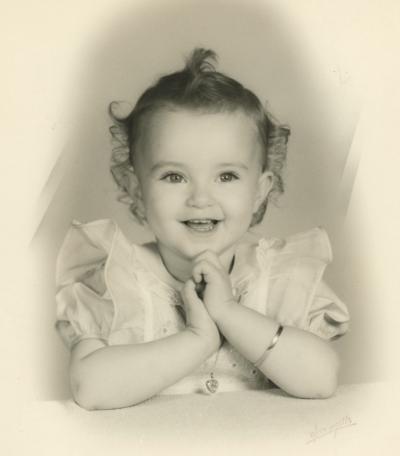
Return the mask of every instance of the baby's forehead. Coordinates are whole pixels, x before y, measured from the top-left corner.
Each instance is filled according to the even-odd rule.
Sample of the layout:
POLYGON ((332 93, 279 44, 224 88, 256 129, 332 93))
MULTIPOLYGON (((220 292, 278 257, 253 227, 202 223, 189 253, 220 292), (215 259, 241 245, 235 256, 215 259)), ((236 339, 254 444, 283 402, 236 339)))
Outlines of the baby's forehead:
POLYGON ((216 125, 219 127, 215 133, 220 133, 220 135, 229 134, 231 129, 235 130, 248 131, 250 135, 259 134, 257 123, 254 116, 239 108, 235 109, 216 109, 215 107, 205 108, 196 108, 175 106, 169 107, 170 106, 157 109, 144 116, 140 130, 140 136, 145 136, 149 133, 151 137, 156 133, 162 132, 164 135, 173 134, 179 134, 188 129, 196 131, 206 130, 216 125))
POLYGON ((203 156, 209 156, 211 161, 229 162, 233 159, 245 161, 262 160, 261 156, 259 135, 255 121, 248 115, 239 110, 231 111, 206 112, 197 110, 180 109, 168 110, 163 109, 153 114, 143 130, 135 152, 150 166, 154 163, 167 157, 171 161, 184 161, 189 156, 199 159, 203 156))

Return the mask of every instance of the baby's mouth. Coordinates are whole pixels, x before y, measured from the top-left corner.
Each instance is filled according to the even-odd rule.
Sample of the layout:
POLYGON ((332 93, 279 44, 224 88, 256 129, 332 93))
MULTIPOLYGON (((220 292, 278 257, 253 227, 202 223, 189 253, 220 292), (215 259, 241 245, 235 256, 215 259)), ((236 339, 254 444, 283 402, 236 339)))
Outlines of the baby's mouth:
POLYGON ((219 221, 220 220, 212 219, 190 219, 182 222, 189 228, 196 231, 201 232, 208 232, 213 231, 216 227, 219 221))

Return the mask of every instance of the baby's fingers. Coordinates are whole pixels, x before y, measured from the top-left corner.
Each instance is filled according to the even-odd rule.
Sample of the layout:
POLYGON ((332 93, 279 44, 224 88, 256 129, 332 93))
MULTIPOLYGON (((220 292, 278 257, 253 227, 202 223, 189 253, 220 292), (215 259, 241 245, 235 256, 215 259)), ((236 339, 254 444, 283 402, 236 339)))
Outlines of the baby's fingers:
POLYGON ((206 309, 203 303, 199 298, 196 292, 195 284, 192 280, 188 280, 185 284, 181 292, 182 297, 184 304, 187 320, 186 322, 188 326, 199 326, 199 322, 204 320, 206 317, 207 321, 210 318, 206 309))
POLYGON ((211 348, 214 352, 220 345, 221 341, 220 334, 216 325, 212 319, 202 301, 198 298, 193 280, 188 280, 185 284, 181 292, 185 307, 186 315, 186 326, 192 331, 199 336, 208 349, 211 348))
POLYGON ((206 260, 201 260, 194 265, 192 271, 192 276, 195 282, 200 283, 203 279, 207 283, 211 283, 220 277, 221 271, 217 267, 206 260))
POLYGON ((188 280, 184 285, 181 291, 181 294, 185 304, 190 305, 198 303, 202 304, 202 302, 198 297, 197 293, 196 292, 196 286, 193 280, 188 280))
POLYGON ((201 299, 200 299, 196 290, 196 285, 192 280, 188 280, 185 284, 181 292, 182 297, 184 304, 185 310, 189 321, 195 320, 204 314, 208 314, 208 313, 201 299))

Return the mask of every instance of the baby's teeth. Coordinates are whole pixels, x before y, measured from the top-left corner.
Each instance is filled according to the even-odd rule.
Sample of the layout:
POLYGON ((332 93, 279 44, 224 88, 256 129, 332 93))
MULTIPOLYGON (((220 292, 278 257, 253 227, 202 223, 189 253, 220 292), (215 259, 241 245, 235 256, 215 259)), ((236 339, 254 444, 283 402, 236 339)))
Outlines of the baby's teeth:
POLYGON ((204 232, 213 230, 215 226, 215 225, 211 219, 203 219, 199 220, 197 219, 193 219, 195 220, 190 220, 185 223, 191 228, 198 231, 204 231, 204 232))

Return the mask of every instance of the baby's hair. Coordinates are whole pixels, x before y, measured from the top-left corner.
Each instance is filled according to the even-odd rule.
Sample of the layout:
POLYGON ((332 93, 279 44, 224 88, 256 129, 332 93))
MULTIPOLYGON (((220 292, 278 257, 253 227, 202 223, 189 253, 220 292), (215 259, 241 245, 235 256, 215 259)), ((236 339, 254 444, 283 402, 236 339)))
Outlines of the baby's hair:
POLYGON ((114 124, 110 130, 115 145, 111 162, 111 171, 115 181, 123 192, 120 201, 129 202, 131 212, 140 223, 145 222, 137 200, 129 190, 129 175, 134 168, 135 150, 141 133, 151 115, 163 109, 167 110, 186 109, 207 113, 231 112, 242 111, 256 122, 263 151, 263 169, 273 173, 273 185, 270 193, 253 217, 252 226, 262 221, 269 200, 282 193, 284 189, 282 175, 283 168, 286 160, 287 144, 290 131, 287 126, 280 125, 264 107, 256 95, 237 81, 216 70, 213 62, 217 61, 216 52, 196 47, 187 60, 184 68, 180 71, 163 76, 140 96, 135 106, 127 116, 117 115, 121 102, 112 102, 109 106, 109 112, 114 124))

